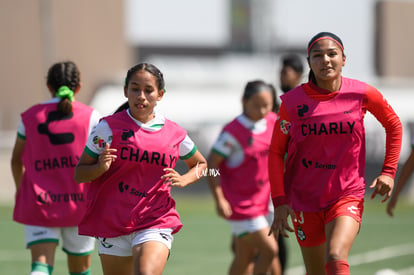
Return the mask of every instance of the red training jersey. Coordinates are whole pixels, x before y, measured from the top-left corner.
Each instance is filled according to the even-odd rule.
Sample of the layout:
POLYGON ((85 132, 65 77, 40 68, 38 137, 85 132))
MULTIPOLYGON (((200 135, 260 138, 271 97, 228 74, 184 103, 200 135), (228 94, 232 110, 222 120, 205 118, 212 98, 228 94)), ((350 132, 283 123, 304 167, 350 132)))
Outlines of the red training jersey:
POLYGON ((269 176, 274 207, 288 203, 296 210, 303 211, 319 211, 331 205, 344 196, 354 196, 363 198, 365 190, 365 133, 363 123, 363 119, 367 110, 371 112, 385 128, 386 134, 386 151, 384 163, 381 174, 395 177, 402 140, 402 128, 401 123, 397 115, 378 90, 371 86, 359 81, 343 77, 340 90, 335 92, 326 91, 311 83, 304 84, 282 96, 282 103, 273 133, 269 157, 269 176), (287 154, 285 172, 285 156, 287 154))

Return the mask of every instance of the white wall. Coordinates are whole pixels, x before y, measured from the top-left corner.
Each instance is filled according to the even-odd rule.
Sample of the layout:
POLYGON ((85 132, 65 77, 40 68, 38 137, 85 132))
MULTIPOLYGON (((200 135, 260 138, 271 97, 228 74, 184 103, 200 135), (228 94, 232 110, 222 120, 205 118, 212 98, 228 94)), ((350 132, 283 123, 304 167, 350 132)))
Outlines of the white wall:
MULTIPOLYGON (((281 0, 252 0, 254 25, 251 30, 252 36, 257 40, 254 44, 260 45, 268 42, 272 48, 277 46, 301 48, 305 51, 307 43, 313 35, 321 31, 331 31, 338 35, 343 41, 348 59, 348 63, 344 69, 344 73, 349 76, 368 80, 374 76, 374 8, 377 0, 281 0)), ((204 1, 182 0, 150 0, 126 0, 126 35, 131 43, 137 45, 175 46, 224 47, 229 43, 231 38, 230 29, 230 0, 212 0, 204 1)), ((263 44, 261 48, 266 48, 263 44)))
POLYGON ((178 46, 182 45, 206 47, 220 47, 224 46, 229 42, 230 36, 230 30, 228 26, 230 12, 228 0, 213 0, 203 1, 181 0, 125 0, 125 14, 126 34, 129 41, 133 44, 147 45, 178 46))

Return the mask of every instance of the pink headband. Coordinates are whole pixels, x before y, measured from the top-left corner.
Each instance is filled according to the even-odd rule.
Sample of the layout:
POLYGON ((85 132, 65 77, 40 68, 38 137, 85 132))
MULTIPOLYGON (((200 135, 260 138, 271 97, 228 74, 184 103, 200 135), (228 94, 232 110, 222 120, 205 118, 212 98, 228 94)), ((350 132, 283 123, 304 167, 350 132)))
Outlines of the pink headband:
POLYGON ((332 41, 333 41, 341 48, 342 52, 344 52, 344 48, 343 47, 337 40, 333 38, 328 36, 323 36, 325 37, 321 37, 312 42, 308 49, 308 57, 310 52, 310 51, 314 44, 319 41, 323 39, 328 39, 332 41))

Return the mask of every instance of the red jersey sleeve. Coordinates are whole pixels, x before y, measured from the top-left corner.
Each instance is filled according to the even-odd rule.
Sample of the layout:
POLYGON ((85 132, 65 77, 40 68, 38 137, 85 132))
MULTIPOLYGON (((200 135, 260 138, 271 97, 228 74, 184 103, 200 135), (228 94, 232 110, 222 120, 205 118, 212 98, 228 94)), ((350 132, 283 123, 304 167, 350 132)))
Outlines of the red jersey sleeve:
POLYGON ((381 174, 390 176, 394 179, 396 172, 401 149, 402 139, 402 125, 398 116, 380 92, 375 88, 368 85, 366 96, 363 107, 375 116, 375 117, 382 125, 385 129, 386 134, 385 155, 384 161, 381 174))
POLYGON ((288 114, 285 106, 283 102, 282 103, 279 110, 278 117, 275 124, 273 131, 269 154, 269 179, 271 187, 271 193, 273 204, 276 207, 287 203, 287 199, 284 188, 284 179, 285 155, 287 151, 289 137, 288 133, 290 124, 288 114))

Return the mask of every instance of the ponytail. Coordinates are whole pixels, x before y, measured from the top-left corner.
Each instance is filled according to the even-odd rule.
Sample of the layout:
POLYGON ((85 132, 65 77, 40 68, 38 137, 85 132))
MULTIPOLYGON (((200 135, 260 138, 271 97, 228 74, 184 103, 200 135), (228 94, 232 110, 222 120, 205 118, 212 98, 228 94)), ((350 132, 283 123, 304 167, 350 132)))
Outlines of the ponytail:
POLYGON ((58 111, 66 115, 71 113, 72 111, 72 102, 74 99, 74 92, 66 86, 61 86, 58 90, 56 94, 56 96, 60 98, 61 99, 57 107, 58 111))
POLYGON ((116 109, 114 113, 116 113, 120 112, 129 108, 129 104, 127 100, 126 102, 125 102, 116 109))
POLYGON ((80 83, 80 73, 75 63, 71 61, 64 62, 59 62, 52 65, 49 69, 47 77, 47 83, 50 88, 55 96, 61 99, 57 107, 58 111, 64 114, 69 114, 73 111, 72 106, 72 102, 74 99, 75 90, 76 92, 79 87, 80 83))

